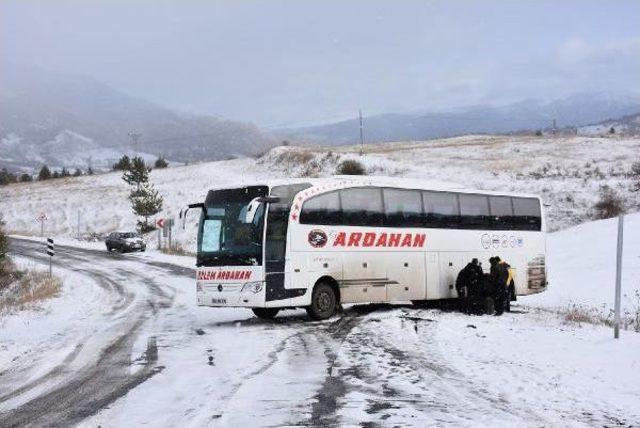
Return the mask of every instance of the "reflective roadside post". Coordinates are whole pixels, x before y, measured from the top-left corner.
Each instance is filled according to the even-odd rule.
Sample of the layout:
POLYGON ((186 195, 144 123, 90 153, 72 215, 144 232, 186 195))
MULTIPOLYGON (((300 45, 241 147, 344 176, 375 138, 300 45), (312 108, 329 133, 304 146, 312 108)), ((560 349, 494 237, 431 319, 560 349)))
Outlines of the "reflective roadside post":
POLYGON ((624 213, 618 217, 617 251, 616 270, 616 280, 615 295, 614 308, 615 312, 614 325, 614 338, 618 340, 621 318, 621 287, 622 265, 623 241, 624 213))
POLYGON ((54 250, 54 242, 53 238, 48 237, 50 238, 47 238, 46 248, 46 252, 49 257, 49 276, 51 279, 52 275, 52 259, 54 255, 55 251, 54 250))

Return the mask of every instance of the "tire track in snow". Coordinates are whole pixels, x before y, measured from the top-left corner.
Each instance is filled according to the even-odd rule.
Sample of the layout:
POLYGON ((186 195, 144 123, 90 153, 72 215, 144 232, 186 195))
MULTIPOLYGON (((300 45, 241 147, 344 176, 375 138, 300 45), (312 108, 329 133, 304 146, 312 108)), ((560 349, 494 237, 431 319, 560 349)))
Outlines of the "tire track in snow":
MULTIPOLYGON (((0 426, 68 426, 96 413, 163 369, 158 363, 158 351, 155 337, 149 338, 147 348, 139 364, 143 367, 134 373, 130 374, 132 349, 146 321, 157 315, 158 311, 170 307, 173 303, 175 294, 168 293, 152 279, 144 276, 133 270, 121 269, 118 273, 129 282, 143 284, 150 295, 143 299, 138 299, 136 306, 123 313, 120 320, 108 327, 117 335, 104 345, 96 361, 72 373, 64 369, 84 349, 81 341, 77 346, 77 352, 72 352, 63 363, 39 378, 19 387, 12 393, 3 397, 3 401, 14 399, 36 387, 57 379, 58 384, 36 397, 8 411, 0 413, 0 426)), ((58 260, 68 259, 73 262, 72 270, 93 277, 101 285, 119 296, 119 303, 112 308, 113 315, 131 306, 136 296, 121 284, 96 269, 81 268, 81 263, 101 264, 95 258, 111 258, 109 254, 93 251, 87 252, 90 257, 82 257, 82 251, 66 246, 69 250, 56 254, 58 260)), ((48 260, 42 253, 42 244, 30 241, 14 240, 13 245, 19 249, 20 254, 29 257, 48 260)))

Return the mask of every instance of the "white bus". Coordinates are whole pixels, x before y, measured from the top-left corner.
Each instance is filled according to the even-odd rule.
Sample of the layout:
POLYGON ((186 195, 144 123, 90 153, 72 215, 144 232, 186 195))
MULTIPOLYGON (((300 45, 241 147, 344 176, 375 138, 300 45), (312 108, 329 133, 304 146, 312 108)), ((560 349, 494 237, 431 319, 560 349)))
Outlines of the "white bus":
POLYGON ((198 232, 197 255, 197 304, 202 306, 251 308, 257 317, 272 318, 283 308, 306 308, 312 319, 326 319, 335 313, 337 305, 348 303, 413 302, 458 297, 454 285, 458 272, 473 258, 479 259, 487 272, 489 257, 498 256, 509 263, 515 272, 513 295, 524 295, 543 291, 546 286, 545 257, 545 223, 540 200, 537 196, 463 190, 445 186, 430 186, 421 181, 378 177, 334 177, 325 179, 273 181, 254 185, 208 191, 205 202, 189 206, 202 209, 198 232))

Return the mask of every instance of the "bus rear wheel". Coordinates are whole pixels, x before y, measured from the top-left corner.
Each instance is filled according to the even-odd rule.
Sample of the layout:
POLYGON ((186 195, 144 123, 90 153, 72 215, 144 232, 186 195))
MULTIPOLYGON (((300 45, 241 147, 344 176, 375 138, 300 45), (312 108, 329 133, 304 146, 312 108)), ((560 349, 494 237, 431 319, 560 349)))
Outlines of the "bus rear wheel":
POLYGON ((271 319, 275 318, 275 317, 279 311, 279 308, 252 308, 252 310, 255 316, 262 319, 271 319))
POLYGON ((332 286, 324 282, 320 282, 315 286, 313 291, 311 305, 306 308, 308 315, 314 320, 322 320, 327 319, 334 315, 336 312, 338 304, 335 290, 332 286))

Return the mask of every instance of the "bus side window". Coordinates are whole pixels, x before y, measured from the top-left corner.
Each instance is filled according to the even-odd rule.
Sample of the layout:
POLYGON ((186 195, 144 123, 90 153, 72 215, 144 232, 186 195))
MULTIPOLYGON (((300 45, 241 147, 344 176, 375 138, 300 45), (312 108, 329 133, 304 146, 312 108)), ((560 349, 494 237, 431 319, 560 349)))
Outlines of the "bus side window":
POLYGON ((461 193, 459 196, 460 204, 461 224, 462 228, 477 228, 481 229, 490 228, 488 197, 484 195, 472 194, 467 194, 461 193))
POLYGON ((389 188, 384 188, 383 191, 385 215, 384 225, 392 227, 422 227, 424 223, 422 202, 420 192, 416 190, 397 189, 389 188))
POLYGON ((494 229, 511 229, 513 226, 513 214, 512 199, 507 196, 490 196, 489 199, 491 218, 491 222, 494 229))
POLYGON ((328 192, 311 198, 305 202, 302 208, 300 216, 300 224, 306 224, 329 225, 337 225, 342 223, 342 215, 340 207, 340 199, 338 191, 328 192))
POLYGON ((459 204, 457 195, 449 192, 440 192, 424 191, 423 196, 425 216, 425 227, 438 228, 455 228, 459 227, 459 204))
POLYGON ((343 219, 343 224, 355 226, 381 226, 383 218, 382 188, 349 188, 340 191, 340 196, 343 219))
POLYGON ((512 198, 515 218, 515 228, 522 230, 532 230, 537 231, 541 230, 541 209, 539 200, 535 198, 521 198, 515 197, 512 198))

